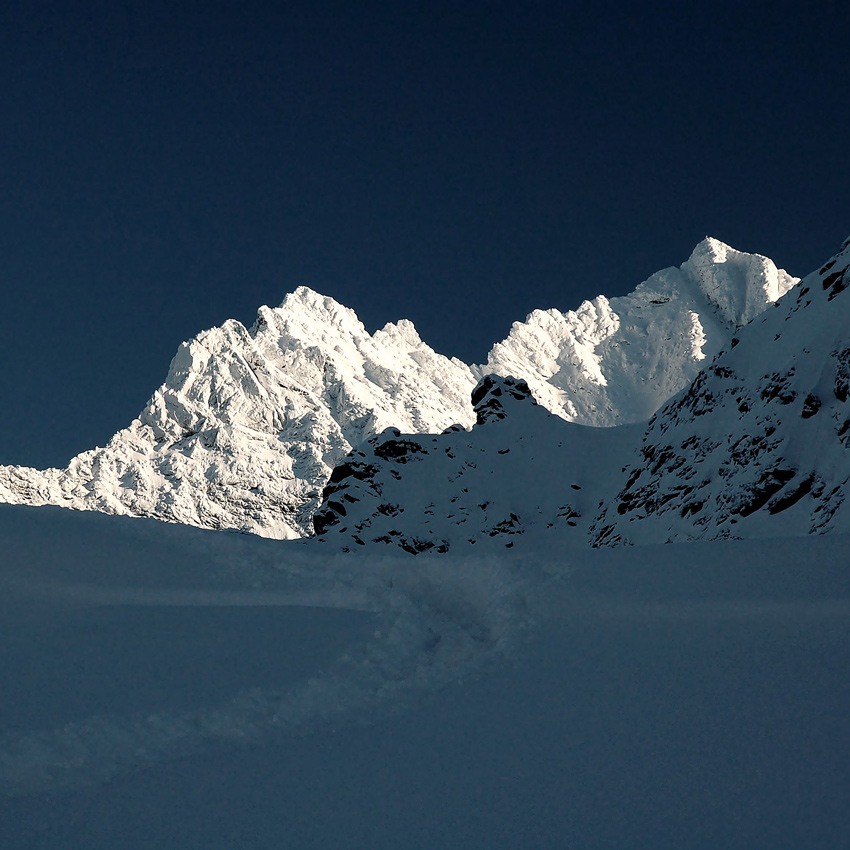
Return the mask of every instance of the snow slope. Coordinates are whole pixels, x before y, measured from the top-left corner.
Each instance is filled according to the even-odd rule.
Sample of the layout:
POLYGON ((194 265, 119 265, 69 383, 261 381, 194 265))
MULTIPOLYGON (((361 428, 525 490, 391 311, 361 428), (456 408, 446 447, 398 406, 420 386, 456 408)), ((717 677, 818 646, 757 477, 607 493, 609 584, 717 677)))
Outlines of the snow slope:
POLYGON ((326 547, 42 508, 0 506, 0 613, 2 696, 0 700, 0 845, 6 850, 84 847, 88 850, 346 847, 350 848, 516 847, 839 848, 846 844, 850 632, 850 593, 847 536, 589 550, 567 553, 559 546, 434 558, 329 555, 326 547))
POLYGON ((439 554, 475 546, 476 550, 509 549, 529 538, 538 543, 583 546, 588 538, 588 528, 605 493, 609 492, 633 442, 639 438, 640 430, 632 426, 603 429, 568 423, 536 404, 527 384, 512 377, 486 376, 472 393, 477 422, 470 432, 456 427, 439 436, 404 434, 391 428, 352 451, 334 470, 323 492, 322 505, 312 519, 320 541, 346 549, 398 547, 413 554, 431 550, 439 554))
POLYGON ((10 503, 60 506, 169 520, 207 528, 230 528, 279 539, 308 535, 321 490, 335 464, 356 445, 391 426, 410 433, 438 433, 452 424, 471 425, 475 418, 468 396, 485 371, 524 378, 542 405, 562 417, 586 424, 608 426, 645 419, 668 397, 683 387, 735 330, 797 282, 765 257, 737 252, 716 240, 706 239, 681 268, 659 271, 628 297, 588 301, 575 312, 535 311, 491 351, 486 367, 471 367, 438 354, 421 341, 410 321, 392 322, 371 336, 351 310, 302 286, 275 308, 262 307, 251 330, 232 320, 180 346, 166 379, 137 418, 106 445, 75 457, 66 469, 0 468, 0 500, 10 503))
POLYGON ((633 542, 810 534, 850 530, 847 496, 850 477, 850 279, 850 240, 819 270, 806 277, 798 289, 739 332, 730 345, 684 392, 666 404, 651 421, 640 445, 635 448, 616 495, 611 493, 594 532, 595 543, 633 542))

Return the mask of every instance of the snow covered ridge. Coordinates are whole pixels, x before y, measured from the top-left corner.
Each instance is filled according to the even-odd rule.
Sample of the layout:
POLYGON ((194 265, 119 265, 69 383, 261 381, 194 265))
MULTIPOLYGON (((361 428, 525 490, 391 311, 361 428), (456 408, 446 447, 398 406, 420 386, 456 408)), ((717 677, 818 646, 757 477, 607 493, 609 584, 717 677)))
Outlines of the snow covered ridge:
POLYGON ((626 297, 606 299, 603 295, 581 305, 577 311, 535 310, 524 323, 514 323, 508 338, 494 346, 481 373, 519 376, 526 380, 539 404, 568 420, 599 427, 646 421, 666 400, 689 384, 701 368, 726 346, 734 330, 750 321, 799 282, 764 256, 737 251, 711 237, 696 246, 688 261, 678 268, 668 268, 654 274, 626 297))
POLYGON ((839 254, 806 279, 797 291, 732 336, 728 346, 648 423, 604 429, 563 422, 535 403, 525 381, 488 376, 473 391, 478 422, 470 432, 452 429, 440 436, 401 435, 395 430, 370 439, 334 470, 313 523, 321 541, 343 547, 394 545, 410 553, 458 551, 459 547, 567 546, 645 544, 706 539, 774 537, 850 531, 850 292, 850 239, 839 254))
POLYGON ((477 422, 470 432, 456 426, 437 436, 404 434, 392 428, 362 444, 335 468, 323 493, 323 502, 313 519, 318 539, 347 551, 358 546, 397 547, 409 553, 458 551, 458 547, 477 546, 476 551, 494 546, 511 548, 522 539, 584 545, 602 493, 610 492, 614 473, 641 432, 633 426, 603 429, 565 422, 536 403, 525 381, 510 377, 486 376, 473 392, 477 422))
POLYGON ((413 434, 438 433, 454 423, 469 428, 475 419, 469 395, 484 373, 523 378, 543 407, 571 421, 604 427, 644 420, 672 395, 686 386, 735 331, 798 282, 765 257, 738 252, 713 239, 705 239, 682 266, 657 272, 627 297, 586 301, 576 312, 535 311, 490 352, 486 366, 470 366, 432 351, 406 319, 369 334, 352 310, 303 286, 290 294, 278 308, 262 307, 251 330, 232 320, 180 346, 167 377, 135 421, 114 436, 106 447, 81 453, 64 469, 0 468, 0 501, 32 505, 53 504, 72 508, 151 517, 203 527, 235 529, 275 538, 303 537, 312 531, 312 517, 334 465, 362 441, 393 427, 413 434))
POLYGON ((838 254, 804 280, 795 294, 788 297, 738 333, 725 351, 681 394, 667 403, 651 421, 641 443, 632 453, 617 495, 609 500, 592 533, 594 544, 740 537, 744 538, 845 531, 850 527, 850 354, 850 245, 848 239, 838 254))
POLYGON ((65 470, 35 470, 16 467, 0 468, 0 500, 16 503, 47 504, 163 519, 202 527, 236 529, 279 539, 305 536, 322 486, 336 461, 364 438, 393 424, 415 431, 439 431, 454 422, 473 422, 467 396, 476 379, 468 365, 439 355, 421 341, 410 321, 389 324, 371 336, 352 311, 304 287, 287 296, 280 308, 262 307, 252 330, 232 320, 180 346, 167 377, 136 420, 113 437, 107 446, 77 455, 65 470))

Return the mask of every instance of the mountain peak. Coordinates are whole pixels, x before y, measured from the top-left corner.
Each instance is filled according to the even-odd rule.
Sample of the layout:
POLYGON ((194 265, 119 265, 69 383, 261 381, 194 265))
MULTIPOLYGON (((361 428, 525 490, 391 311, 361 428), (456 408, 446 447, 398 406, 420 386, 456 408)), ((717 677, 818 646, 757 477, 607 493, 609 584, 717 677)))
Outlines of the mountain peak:
POLYGON ((712 237, 708 237, 696 246, 687 262, 682 265, 680 270, 698 289, 727 323, 735 327, 743 326, 764 310, 767 304, 774 302, 799 282, 799 278, 794 277, 778 267, 768 258, 761 255, 741 252, 712 237))
POLYGON ((338 302, 330 296, 326 296, 306 286, 299 286, 292 292, 286 295, 281 305, 273 310, 269 308, 261 308, 260 314, 264 311, 272 312, 285 321, 293 321, 306 326, 314 326, 318 323, 336 328, 356 337, 368 336, 367 330, 354 311, 338 302))
POLYGON ((729 245, 714 237, 707 236, 697 244, 691 253, 690 259, 701 256, 706 256, 711 257, 714 262, 722 263, 726 261, 727 256, 730 252, 735 253, 742 253, 737 251, 729 245))

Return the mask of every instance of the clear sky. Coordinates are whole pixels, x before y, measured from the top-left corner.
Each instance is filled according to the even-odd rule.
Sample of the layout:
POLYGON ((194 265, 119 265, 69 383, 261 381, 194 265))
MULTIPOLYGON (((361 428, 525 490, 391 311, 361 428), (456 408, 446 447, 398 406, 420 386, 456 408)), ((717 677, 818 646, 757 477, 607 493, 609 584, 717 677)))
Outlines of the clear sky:
POLYGON ((574 308, 586 297, 623 294, 658 268, 681 263, 705 234, 766 255, 795 274, 806 274, 834 252, 850 231, 849 6, 841 2, 669 3, 465 2, 159 2, 7 0, 0 8, 0 272, 5 320, 0 342, 0 462, 63 466, 74 453, 101 444, 131 420, 163 378, 179 342, 232 316, 250 325, 260 304, 279 304, 287 292, 304 283, 353 307, 371 330, 403 316, 412 320, 436 350, 476 362, 534 307, 574 308))

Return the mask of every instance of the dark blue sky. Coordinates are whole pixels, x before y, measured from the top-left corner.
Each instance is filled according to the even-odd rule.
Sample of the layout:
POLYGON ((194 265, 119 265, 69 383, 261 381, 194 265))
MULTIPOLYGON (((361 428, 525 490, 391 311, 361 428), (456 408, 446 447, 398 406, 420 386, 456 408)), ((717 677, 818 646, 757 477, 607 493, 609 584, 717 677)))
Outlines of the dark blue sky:
POLYGON ((743 249, 767 254, 794 274, 806 273, 835 251, 850 231, 848 14, 846 3, 683 3, 393 2, 159 3, 6 1, 0 11, 0 267, 4 312, 0 463, 63 465, 74 453, 101 443, 131 420, 163 378, 179 342, 232 316, 250 324, 259 304, 277 304, 296 285, 307 284, 353 307, 372 331, 388 320, 409 317, 434 348, 475 362, 533 307, 573 308, 588 296, 624 294, 656 269, 684 261, 695 243, 709 233, 743 249))

